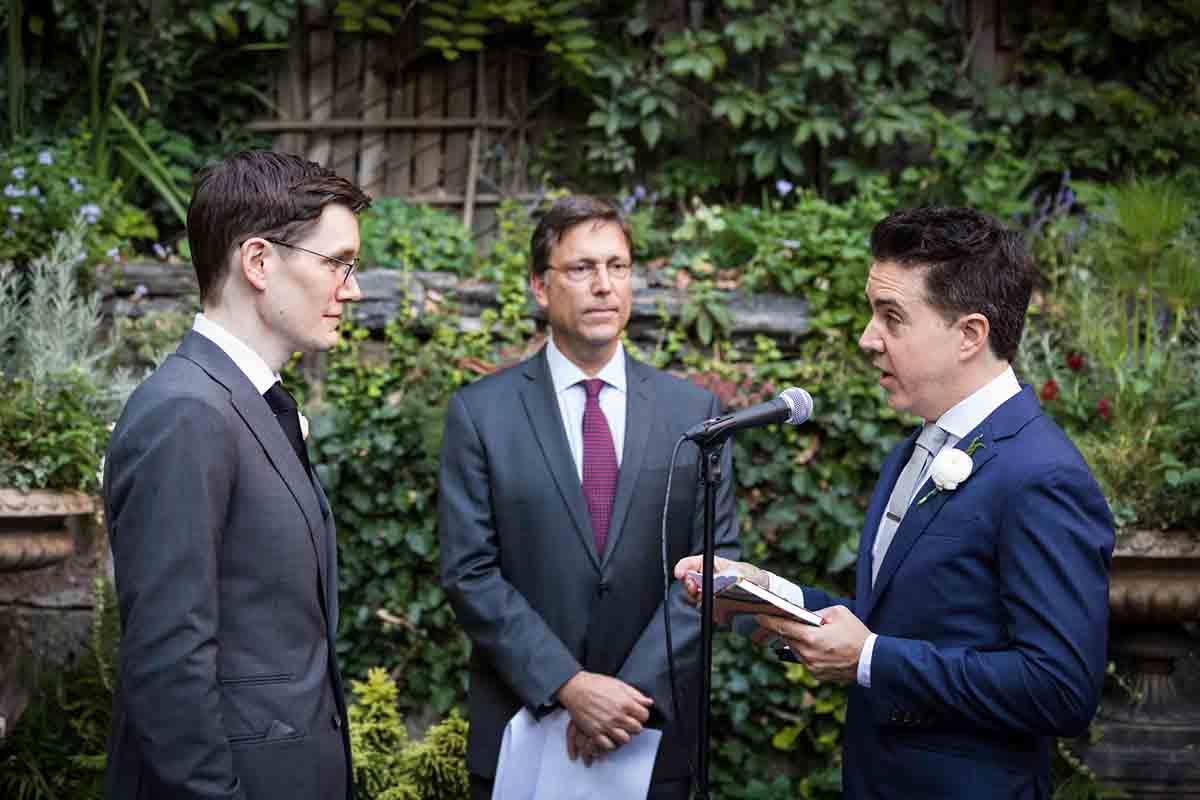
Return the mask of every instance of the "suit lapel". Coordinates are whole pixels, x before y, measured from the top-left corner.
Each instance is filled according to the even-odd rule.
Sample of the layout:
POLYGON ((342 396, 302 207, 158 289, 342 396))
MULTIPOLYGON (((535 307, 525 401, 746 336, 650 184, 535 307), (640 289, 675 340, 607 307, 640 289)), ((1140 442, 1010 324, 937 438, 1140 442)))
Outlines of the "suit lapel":
POLYGON ((200 334, 189 332, 179 347, 178 354, 194 362, 210 376, 229 391, 232 405, 267 454, 268 458, 298 504, 307 524, 307 533, 313 548, 319 571, 319 588, 325 591, 324 578, 330 571, 323 539, 326 528, 312 479, 307 474, 266 402, 246 376, 219 347, 200 334))
POLYGON ((536 356, 528 360, 521 368, 526 379, 521 389, 521 398, 531 427, 556 486, 568 511, 577 534, 596 568, 600 566, 590 520, 577 469, 566 438, 564 424, 550 374, 545 348, 536 356))
MULTIPOLYGON (((869 592, 860 617, 865 620, 887 587, 891 579, 917 540, 925 533, 944 505, 954 501, 955 492, 938 491, 929 494, 935 488, 931 479, 927 479, 918 490, 914 500, 899 527, 881 566, 873 590, 869 592), (928 496, 924 503, 918 502, 928 496)), ((980 445, 972 455, 973 468, 967 482, 977 479, 977 475, 996 455, 995 442, 1012 436, 1041 412, 1031 388, 1025 386, 1022 391, 1008 400, 958 442, 954 448, 965 451, 977 437, 980 445)), ((894 477, 888 485, 889 491, 894 482, 894 477)))
POLYGON ((626 356, 626 382, 627 386, 624 441, 617 487, 603 559, 606 563, 617 546, 638 480, 646 452, 648 440, 655 413, 655 399, 648 380, 650 373, 642 364, 626 356))

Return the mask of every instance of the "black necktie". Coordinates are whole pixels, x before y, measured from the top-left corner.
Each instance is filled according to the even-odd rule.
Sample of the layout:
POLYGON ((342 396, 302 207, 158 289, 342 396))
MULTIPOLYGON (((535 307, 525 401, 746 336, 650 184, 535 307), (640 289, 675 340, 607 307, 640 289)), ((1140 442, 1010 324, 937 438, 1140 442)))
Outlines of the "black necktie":
POLYGON ((275 415, 278 423, 290 442, 300 462, 305 470, 306 474, 310 473, 311 469, 307 451, 302 438, 297 404, 293 396, 285 390, 280 382, 276 382, 264 393, 264 398, 275 415))

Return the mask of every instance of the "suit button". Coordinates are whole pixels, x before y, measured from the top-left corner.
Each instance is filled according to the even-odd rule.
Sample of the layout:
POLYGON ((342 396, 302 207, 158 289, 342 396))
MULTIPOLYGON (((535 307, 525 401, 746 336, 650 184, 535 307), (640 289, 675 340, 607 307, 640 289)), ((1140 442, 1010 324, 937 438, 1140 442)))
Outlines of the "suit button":
POLYGON ((331 715, 331 721, 332 727, 336 730, 340 730, 342 726, 342 721, 339 715, 336 712, 331 715))
POLYGON ((899 722, 900 718, 899 711, 893 710, 890 716, 890 722, 899 722))
POLYGON ((602 597, 609 591, 610 587, 607 582, 602 581, 597 588, 597 592, 598 596, 602 597))

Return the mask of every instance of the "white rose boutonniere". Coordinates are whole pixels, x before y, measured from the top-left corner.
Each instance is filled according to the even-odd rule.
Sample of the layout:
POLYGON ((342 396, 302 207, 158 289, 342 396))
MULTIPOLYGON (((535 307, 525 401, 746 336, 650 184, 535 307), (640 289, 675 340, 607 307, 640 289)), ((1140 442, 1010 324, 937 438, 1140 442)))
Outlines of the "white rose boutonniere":
POLYGON ((936 455, 931 465, 930 476, 934 484, 935 488, 918 500, 917 505, 922 504, 938 491, 953 491, 971 475, 974 466, 971 456, 976 449, 985 446, 980 442, 981 436, 976 436, 965 451, 955 448, 943 450, 936 455))
POLYGON ((306 441, 309 435, 309 422, 306 416, 298 412, 299 423, 302 439, 306 441))

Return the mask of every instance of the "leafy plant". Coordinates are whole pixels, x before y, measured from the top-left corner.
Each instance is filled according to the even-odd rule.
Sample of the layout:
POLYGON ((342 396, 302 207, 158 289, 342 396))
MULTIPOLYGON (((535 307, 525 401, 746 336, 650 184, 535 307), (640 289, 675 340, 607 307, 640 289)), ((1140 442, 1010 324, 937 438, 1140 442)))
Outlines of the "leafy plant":
POLYGON ((376 200, 361 218, 361 256, 367 266, 419 271, 444 271, 466 276, 471 267, 474 248, 470 233, 458 217, 424 205, 413 205, 398 197, 376 200))
MULTIPOLYGON (((83 224, 82 245, 91 263, 115 260, 132 249, 136 241, 155 238, 157 233, 146 214, 123 199, 121 182, 108 180, 95 172, 87 156, 88 140, 86 136, 40 146, 33 142, 26 142, 0 152, 0 179, 3 183, 3 203, 0 208, 3 230, 0 234, 0 261, 26 262, 44 251, 57 232, 71 228, 79 221, 83 224)), ((75 269, 81 266, 72 264, 67 269, 75 269)))

